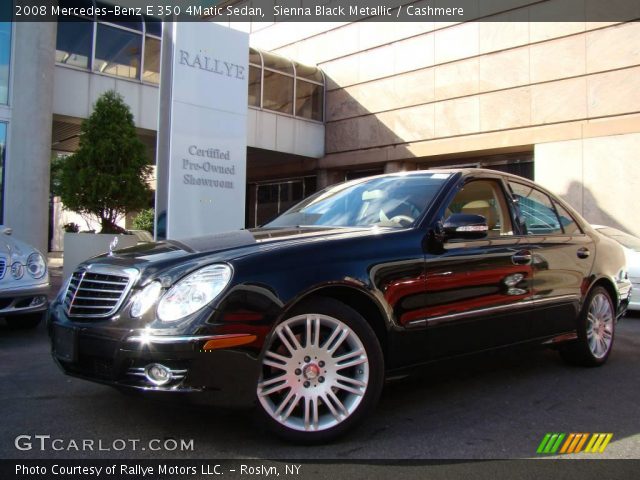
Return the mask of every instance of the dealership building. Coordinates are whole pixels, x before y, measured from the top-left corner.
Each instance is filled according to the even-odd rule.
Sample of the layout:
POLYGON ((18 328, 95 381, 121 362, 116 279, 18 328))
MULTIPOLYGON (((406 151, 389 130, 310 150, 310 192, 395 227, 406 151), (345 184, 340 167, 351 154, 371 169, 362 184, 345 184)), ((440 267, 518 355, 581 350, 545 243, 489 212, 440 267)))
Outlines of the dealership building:
MULTIPOLYGON (((250 33, 247 118, 247 177, 245 226, 258 226, 319 188, 341 181, 379 173, 432 168, 470 166, 491 168, 532 178, 569 201, 590 222, 613 226, 640 236, 634 212, 640 196, 640 169, 637 165, 640 148, 640 22, 529 22, 530 12, 545 3, 523 0, 492 18, 461 23, 359 21, 299 23, 236 23, 229 26, 250 33)), ((81 121, 89 116, 97 96, 110 89, 121 93, 133 112, 140 139, 146 144, 150 163, 154 163, 157 139, 162 24, 142 16, 139 22, 115 24, 88 18, 73 22, 0 23, 0 143, 2 150, 0 223, 12 226, 16 235, 43 249, 60 249, 63 218, 59 204, 49 195, 49 167, 53 156, 70 154, 77 149, 81 121)), ((640 19, 640 2, 629 2, 628 19, 640 19)))

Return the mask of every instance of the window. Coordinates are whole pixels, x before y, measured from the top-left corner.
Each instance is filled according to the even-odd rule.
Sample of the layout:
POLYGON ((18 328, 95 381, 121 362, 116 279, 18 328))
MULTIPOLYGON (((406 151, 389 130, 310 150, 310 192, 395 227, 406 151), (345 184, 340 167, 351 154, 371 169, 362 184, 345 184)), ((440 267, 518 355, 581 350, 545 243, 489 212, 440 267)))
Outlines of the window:
POLYGON ((4 223, 3 222, 4 194, 4 176, 5 154, 6 146, 7 124, 3 122, 0 122, 0 224, 4 223))
POLYGON ((297 80, 296 87, 296 116, 307 118, 319 121, 323 121, 323 86, 321 85, 310 83, 305 81, 297 80))
MULTIPOLYGON (((11 38, 12 26, 11 22, 0 22, 0 104, 8 104, 9 77, 11 52, 11 38)), ((2 7, 3 11, 6 8, 11 9, 11 2, 9 2, 2 7)), ((7 11, 7 17, 10 15, 7 11)))
POLYGON ((146 38, 144 52, 144 64, 143 81, 152 83, 159 84, 160 74, 161 40, 147 36, 146 38))
POLYGON ((520 210, 528 233, 534 235, 545 235, 562 234, 563 230, 553 205, 549 197, 545 194, 529 186, 517 183, 509 182, 511 188, 520 210))
POLYGON ((289 114, 293 114, 293 84, 294 78, 268 70, 264 70, 264 77, 263 108, 289 114))
MULTIPOLYGON (((449 177, 449 175, 422 173, 413 175, 366 178, 331 186, 302 201, 268 224, 267 227, 307 227, 311 226, 405 228, 414 224, 433 200, 449 177)), ((295 201, 300 192, 299 188, 292 188, 285 193, 281 190, 279 199, 284 204, 295 201)))
POLYGON ((139 77, 142 43, 142 37, 138 34, 120 29, 101 24, 97 24, 96 48, 94 70, 100 72, 122 77, 135 79, 139 77))
MULTIPOLYGON (((155 84, 159 84, 160 72, 162 21, 137 15, 128 16, 125 21, 112 15, 103 15, 98 18, 102 21, 96 22, 96 17, 60 17, 58 22, 55 59, 57 64, 92 70, 101 73, 155 84)), ((89 0, 60 0, 61 7, 79 7, 86 8, 95 4, 89 0)), ((108 4, 97 3, 103 8, 107 8, 108 4)))
POLYGON ((311 120, 322 122, 324 118, 324 77, 321 71, 316 67, 303 65, 267 52, 263 52, 250 48, 249 55, 249 71, 248 102, 249 106, 267 109, 311 120))
POLYGON ((556 202, 554 200, 553 204, 558 215, 565 234, 571 235, 578 234, 583 233, 573 217, 568 213, 566 209, 556 202))
POLYGON ((74 18, 73 21, 59 21, 57 33, 55 62, 82 68, 89 68, 91 55, 93 31, 93 22, 89 20, 74 18))
POLYGON ((261 68, 251 65, 249 68, 249 75, 248 98, 248 104, 251 106, 260 107, 261 93, 261 68))
POLYGON ((476 180, 468 183, 457 193, 445 212, 444 220, 454 213, 481 215, 486 219, 488 228, 488 236, 492 237, 508 235, 513 235, 512 224, 507 204, 502 189, 496 182, 485 180, 476 180))

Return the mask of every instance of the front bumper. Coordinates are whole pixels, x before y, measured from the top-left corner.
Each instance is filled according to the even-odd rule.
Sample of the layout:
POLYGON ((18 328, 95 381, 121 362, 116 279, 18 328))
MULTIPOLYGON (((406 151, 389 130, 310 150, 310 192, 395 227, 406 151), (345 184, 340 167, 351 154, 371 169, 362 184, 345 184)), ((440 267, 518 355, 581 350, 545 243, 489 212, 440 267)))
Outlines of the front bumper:
POLYGON ((47 296, 49 289, 49 282, 41 284, 0 290, 0 317, 19 315, 46 311, 48 304, 47 296))
POLYGON ((206 343, 230 336, 216 333, 196 334, 149 335, 145 330, 120 329, 109 327, 110 319, 90 322, 70 321, 59 306, 51 311, 49 330, 52 340, 52 356, 63 372, 69 375, 123 389, 170 394, 188 394, 194 401, 223 406, 247 406, 254 403, 259 370, 258 353, 251 346, 205 350, 206 343), (145 369, 152 364, 160 364, 171 371, 171 380, 162 385, 153 384, 145 374, 145 369))

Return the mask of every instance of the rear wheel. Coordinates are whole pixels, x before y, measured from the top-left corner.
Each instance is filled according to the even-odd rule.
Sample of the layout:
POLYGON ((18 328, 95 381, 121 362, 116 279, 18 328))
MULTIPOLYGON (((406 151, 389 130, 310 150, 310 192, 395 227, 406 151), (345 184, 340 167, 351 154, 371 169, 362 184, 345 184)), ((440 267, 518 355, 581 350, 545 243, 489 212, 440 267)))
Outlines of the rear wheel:
POLYGON ((323 298, 308 302, 299 308, 288 318, 276 326, 263 356, 262 371, 257 388, 257 394, 260 406, 271 428, 279 435, 289 440, 308 443, 328 441, 344 433, 371 413, 378 400, 384 380, 384 361, 379 341, 369 324, 353 309, 333 299, 323 298))
POLYGON ((615 311, 611 297, 604 287, 597 287, 592 290, 582 311, 578 326, 578 340, 562 347, 560 353, 567 362, 585 366, 600 366, 606 362, 611 352, 613 344, 615 327, 615 311))
POLYGON ((8 326, 14 329, 32 329, 37 327, 45 317, 46 313, 40 312, 32 313, 19 315, 5 318, 8 326))

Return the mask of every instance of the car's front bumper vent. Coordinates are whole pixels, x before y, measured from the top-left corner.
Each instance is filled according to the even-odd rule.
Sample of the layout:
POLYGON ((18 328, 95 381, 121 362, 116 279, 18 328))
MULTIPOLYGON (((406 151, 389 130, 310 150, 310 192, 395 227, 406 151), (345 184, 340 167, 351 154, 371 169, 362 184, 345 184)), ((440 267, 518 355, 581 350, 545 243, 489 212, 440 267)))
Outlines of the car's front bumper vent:
POLYGON ((132 269, 117 270, 107 267, 76 270, 72 275, 64 299, 64 303, 67 313, 71 317, 106 317, 116 312, 124 300, 136 277, 137 271, 132 269))
POLYGON ((1 256, 0 257, 0 278, 1 280, 4 276, 6 271, 6 263, 7 265, 6 258, 1 256))

